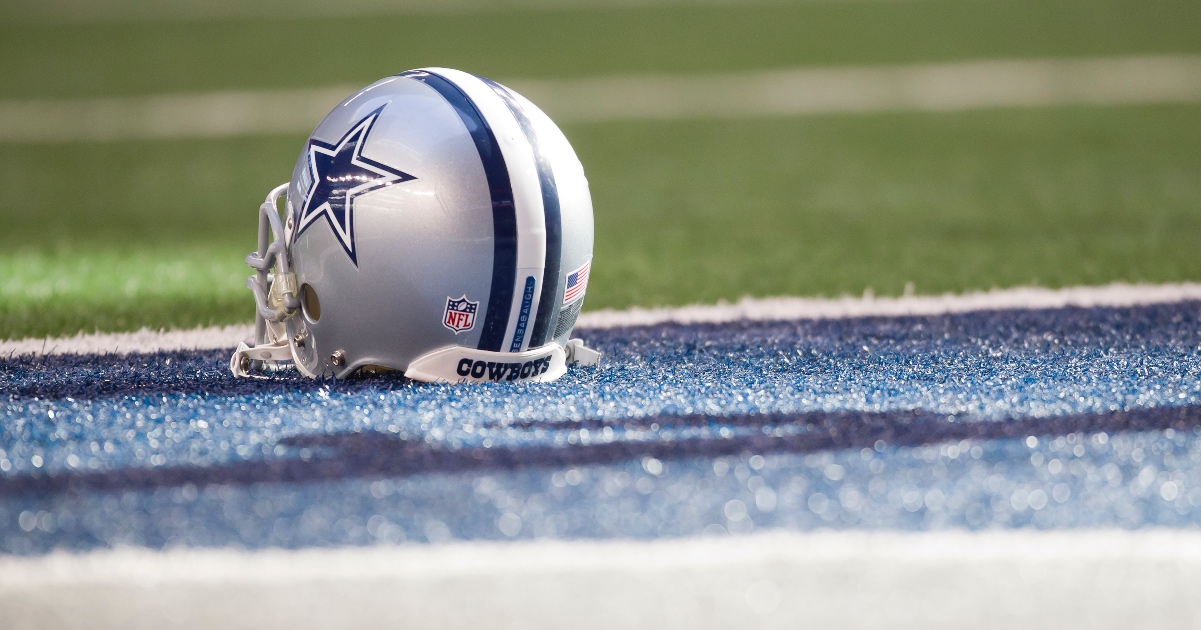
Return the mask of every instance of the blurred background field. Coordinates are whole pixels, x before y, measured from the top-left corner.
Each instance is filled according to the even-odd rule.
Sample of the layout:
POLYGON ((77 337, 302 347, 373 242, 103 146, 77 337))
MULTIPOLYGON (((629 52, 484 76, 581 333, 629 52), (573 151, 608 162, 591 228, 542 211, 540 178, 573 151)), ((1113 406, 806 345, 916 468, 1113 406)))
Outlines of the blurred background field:
MULTIPOLYGON (((1033 284, 1053 286, 1129 281, 1165 282, 1201 279, 1201 104, 1162 104, 998 108, 953 112, 844 113, 571 123, 562 125, 590 175, 597 225, 596 259, 587 308, 677 304, 774 295, 933 293, 1033 284)), ((1201 54, 1201 3, 1172 0, 889 0, 727 3, 592 0, 585 4, 466 0, 458 3, 310 2, 287 6, 272 0, 214 4, 10 0, 0 5, 0 103, 14 103, 364 84, 409 68, 434 65, 456 67, 507 82, 650 74, 681 75, 818 67, 847 67, 1010 59, 1062 59, 1201 54)), ((256 207, 269 188, 287 179, 306 134, 247 134, 232 137, 90 141, 0 141, 0 338, 243 322, 252 314, 242 258, 254 245, 256 207)))

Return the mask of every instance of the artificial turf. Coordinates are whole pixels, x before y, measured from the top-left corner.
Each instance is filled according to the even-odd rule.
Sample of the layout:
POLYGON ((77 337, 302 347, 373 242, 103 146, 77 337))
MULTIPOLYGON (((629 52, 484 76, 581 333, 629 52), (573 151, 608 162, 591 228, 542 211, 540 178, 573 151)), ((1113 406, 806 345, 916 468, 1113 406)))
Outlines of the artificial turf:
POLYGON ((658 6, 648 5, 467 13, 463 14, 293 17, 286 13, 266 18, 150 23, 22 24, 16 21, 0 25, 0 98, 104 96, 221 89, 257 89, 368 82, 411 68, 434 65, 459 68, 500 80, 527 77, 570 77, 641 72, 690 73, 814 65, 862 65, 990 58, 1099 56, 1131 53, 1164 54, 1201 51, 1201 4, 1191 0, 934 0, 841 2, 787 1, 756 4, 715 3, 707 6, 658 6))
MULTIPOLYGON (((938 114, 853 115, 721 122, 603 124, 567 128, 589 172, 596 211, 597 241, 588 308, 698 302, 758 295, 900 294, 910 282, 920 294, 1030 284, 1057 286, 1125 281, 1169 282, 1201 278, 1201 257, 1193 243, 1201 228, 1201 110, 1196 105, 1126 108, 1073 108, 938 114)), ((88 144, 47 147, 0 147, 0 173, 30 173, 0 180, 3 207, 22 205, 28 212, 7 216, 9 253, 0 256, 0 332, 7 337, 71 332, 247 321, 250 309, 242 257, 254 245, 255 209, 265 191, 283 178, 303 138, 161 142, 88 144), (81 178, 64 184, 78 168, 81 178)))
MULTIPOLYGON (((1201 279, 1201 258, 1192 242, 1201 225, 1201 106, 1160 106, 992 110, 963 113, 858 115, 678 122, 625 122, 565 127, 588 172, 596 210, 598 244, 586 308, 702 302, 752 295, 900 294, 909 284, 920 294, 1030 284, 1053 286, 1128 281, 1162 282, 1201 279)), ((1201 52, 1201 4, 1177 1, 1063 0, 933 0, 921 2, 764 4, 751 6, 625 7, 432 15, 218 20, 170 23, 0 25, 0 98, 50 98, 364 83, 404 68, 429 64, 457 66, 501 79, 652 72, 685 73, 811 65, 846 65, 1025 57, 1070 57, 1201 52)), ((236 139, 0 145, 0 338, 247 321, 251 312, 242 257, 254 244, 255 209, 268 189, 287 179, 304 137, 246 137, 236 139)))
POLYGON ((498 383, 477 387, 427 386, 385 376, 315 382, 290 372, 263 379, 232 379, 225 368, 227 351, 157 353, 131 356, 0 357, 0 471, 0 553, 21 555, 112 548, 302 548, 447 540, 505 540, 519 533, 497 523, 506 511, 520 516, 522 538, 657 538, 771 529, 957 530, 1011 528, 1195 528, 1201 519, 1201 318, 1197 302, 1124 308, 1081 308, 850 320, 679 325, 587 331, 588 340, 607 355, 599 368, 575 367, 554 384, 498 383))

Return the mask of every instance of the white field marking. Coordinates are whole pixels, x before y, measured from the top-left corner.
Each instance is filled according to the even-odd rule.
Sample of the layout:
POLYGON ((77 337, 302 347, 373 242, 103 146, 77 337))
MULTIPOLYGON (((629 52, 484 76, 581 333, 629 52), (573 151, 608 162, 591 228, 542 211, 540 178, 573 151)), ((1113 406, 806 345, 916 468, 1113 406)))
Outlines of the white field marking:
POLYGON ((677 7, 747 5, 784 5, 903 2, 917 0, 204 0, 104 0, 8 0, 0 5, 0 24, 68 23, 153 23, 221 19, 299 17, 329 17, 377 15, 464 14, 494 13, 518 10, 567 10, 597 8, 677 7))
POLYGON ((340 102, 356 92, 360 87, 348 85, 314 89, 255 91, 237 91, 75 100, 20 100, 0 101, 0 142, 55 143, 81 141, 105 141, 151 139, 210 138, 281 134, 308 134, 340 102))
MULTIPOLYGON (((733 303, 619 310, 599 310, 580 314, 576 330, 652 325, 662 323, 720 323, 744 320, 759 321, 829 319, 947 314, 989 310, 1034 309, 1105 306, 1118 307, 1201 300, 1201 283, 1147 284, 1136 285, 1117 283, 1103 286, 1056 289, 1025 287, 936 296, 807 298, 784 297, 770 298, 745 297, 733 303)), ((232 348, 254 334, 252 325, 229 326, 170 331, 141 330, 129 333, 91 333, 59 338, 33 338, 0 342, 0 357, 18 355, 131 353, 182 350, 232 348)))
POLYGON ((1144 57, 978 61, 904 66, 811 68, 689 76, 672 75, 593 78, 553 82, 523 81, 515 87, 535 103, 546 102, 546 112, 562 122, 595 122, 629 120, 673 120, 886 112, 943 112, 995 108, 1076 105, 1117 105, 1201 102, 1201 56, 1148 56, 1144 57))
POLYGON ((978 532, 769 532, 740 537, 708 537, 652 540, 492 542, 295 550, 175 549, 161 552, 130 548, 74 554, 60 551, 41 557, 0 557, 0 604, 7 628, 246 628, 267 629, 396 627, 415 628, 630 628, 667 629, 838 627, 865 628, 1195 628, 1201 609, 1201 533, 1196 530, 1037 530, 978 532))
POLYGON ((1138 285, 1116 283, 1104 286, 1055 289, 1025 287, 933 296, 878 297, 804 298, 785 297, 771 298, 744 298, 729 304, 591 311, 580 315, 576 325, 581 328, 608 328, 630 326, 645 326, 668 322, 681 323, 718 323, 746 320, 757 321, 929 315, 994 310, 1106 306, 1117 307, 1201 300, 1201 283, 1138 285))
MULTIPOLYGON (((1201 102, 1201 56, 1147 56, 1083 59, 1001 60, 900 66, 811 68, 702 75, 635 75, 562 80, 521 80, 506 82, 562 124, 641 120, 679 120, 885 112, 943 112, 993 108, 1077 105, 1123 105, 1201 102)), ((356 91, 351 85, 324 88, 250 92, 244 91, 75 100, 0 100, 0 142, 50 143, 142 139, 212 138, 275 134, 308 134, 335 104, 356 91)))
POLYGON ((164 351, 189 350, 234 349, 240 342, 252 338, 254 333, 254 325, 248 324, 178 330, 156 331, 143 328, 135 332, 111 333, 81 333, 72 337, 50 338, 30 338, 18 340, 0 341, 0 357, 19 355, 100 354, 122 354, 164 351))

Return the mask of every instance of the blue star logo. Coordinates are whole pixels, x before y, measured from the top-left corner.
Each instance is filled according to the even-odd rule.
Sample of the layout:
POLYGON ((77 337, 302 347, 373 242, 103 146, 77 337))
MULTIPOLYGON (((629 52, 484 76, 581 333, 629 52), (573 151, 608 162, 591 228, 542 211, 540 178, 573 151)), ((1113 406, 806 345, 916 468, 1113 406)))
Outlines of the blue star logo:
POLYGON ((356 199, 362 195, 391 185, 416 179, 411 175, 362 155, 369 133, 386 105, 370 113, 356 124, 336 144, 329 144, 316 139, 310 139, 307 158, 310 183, 305 195, 294 237, 298 236, 323 217, 353 263, 357 266, 357 257, 354 227, 354 212, 356 199))

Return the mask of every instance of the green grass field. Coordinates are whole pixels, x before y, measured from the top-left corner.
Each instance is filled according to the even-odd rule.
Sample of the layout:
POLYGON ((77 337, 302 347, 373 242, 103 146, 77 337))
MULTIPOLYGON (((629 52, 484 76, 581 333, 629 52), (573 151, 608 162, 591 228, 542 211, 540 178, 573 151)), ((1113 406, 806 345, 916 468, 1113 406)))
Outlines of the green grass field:
MULTIPOLYGON (((1201 280, 1201 257, 1193 243, 1201 230, 1201 105, 1183 105, 1006 109, 940 114, 854 114, 710 121, 627 122, 565 126, 589 174, 596 209, 597 245, 588 308, 705 302, 751 295, 899 294, 908 282, 921 294, 1029 284, 1057 286, 1125 281, 1201 280)), ((883 2, 621 8, 168 23, 0 25, 0 99, 65 98, 358 83, 422 64, 460 67, 500 79, 590 76, 639 72, 684 73, 808 66, 1201 52, 1201 4, 1190 2, 916 0, 883 2)), ((285 180, 305 138, 289 137, 0 145, 0 338, 248 321, 252 311, 241 258, 254 244, 257 205, 270 187, 285 180)))

